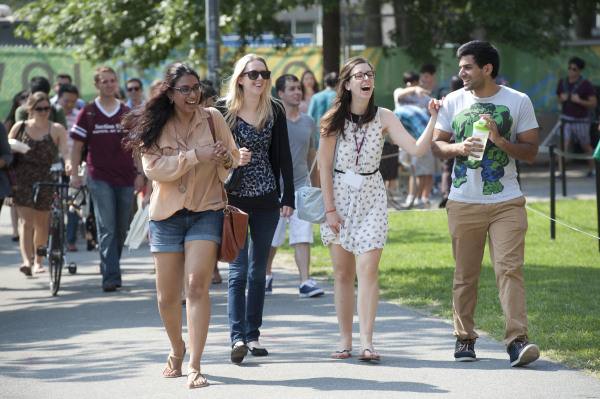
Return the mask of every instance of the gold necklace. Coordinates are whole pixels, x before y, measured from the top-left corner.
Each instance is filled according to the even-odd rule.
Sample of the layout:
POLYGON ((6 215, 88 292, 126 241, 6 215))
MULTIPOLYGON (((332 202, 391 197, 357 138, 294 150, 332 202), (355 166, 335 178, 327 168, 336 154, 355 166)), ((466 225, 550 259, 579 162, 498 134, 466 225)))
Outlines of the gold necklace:
MULTIPOLYGON (((180 181, 178 187, 178 191, 182 194, 184 194, 187 190, 186 186, 183 183, 183 174, 180 178, 180 181)), ((179 128, 178 130, 176 125, 175 127, 176 139, 178 150, 178 154, 179 154, 181 150, 179 132, 179 128)), ((184 146, 184 150, 187 150, 187 146, 184 146)))

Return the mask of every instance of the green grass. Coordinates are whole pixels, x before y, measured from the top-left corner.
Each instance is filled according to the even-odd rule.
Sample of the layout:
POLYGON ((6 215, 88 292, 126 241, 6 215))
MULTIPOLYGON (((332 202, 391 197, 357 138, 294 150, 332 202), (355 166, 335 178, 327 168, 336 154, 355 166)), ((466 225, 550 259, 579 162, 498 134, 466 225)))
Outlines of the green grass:
MULTIPOLYGON (((557 224, 557 240, 549 240, 549 220, 529 210, 528 214, 529 228, 526 239, 525 277, 526 281, 530 339, 538 344, 545 355, 571 366, 588 370, 596 374, 600 372, 600 255, 596 240, 557 224)), ((451 252, 446 213, 442 211, 428 212, 396 212, 390 214, 390 232, 380 266, 380 285, 385 299, 415 308, 451 320, 451 290, 454 265, 451 252)), ((479 289, 479 297, 476 315, 477 329, 485 331, 500 341, 504 334, 504 320, 500 306, 489 254, 486 250, 479 289)), ((559 201, 557 205, 557 218, 597 236, 595 201, 559 201)), ((312 275, 331 276, 331 265, 328 250, 321 245, 317 228, 316 243, 312 248, 312 275)), ((533 203, 530 207, 549 215, 549 203, 533 203)))

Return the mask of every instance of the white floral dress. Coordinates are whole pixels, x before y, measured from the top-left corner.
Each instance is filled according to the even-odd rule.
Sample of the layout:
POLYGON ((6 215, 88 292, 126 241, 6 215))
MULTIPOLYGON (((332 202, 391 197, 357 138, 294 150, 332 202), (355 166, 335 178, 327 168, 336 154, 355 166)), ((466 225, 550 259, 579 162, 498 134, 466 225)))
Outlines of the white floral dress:
POLYGON ((386 241, 388 228, 387 215, 387 204, 385 186, 379 168, 384 140, 379 110, 372 121, 358 129, 356 124, 347 120, 344 130, 344 137, 338 136, 337 148, 334 169, 340 171, 345 171, 349 169, 357 173, 365 174, 361 187, 357 190, 343 182, 344 173, 334 172, 333 181, 333 191, 335 207, 343 222, 339 235, 335 235, 325 223, 321 224, 320 229, 323 244, 327 246, 333 243, 340 244, 346 250, 356 255, 375 249, 383 248, 386 241), (360 145, 364 136, 364 143, 360 145), (356 150, 360 146, 360 153, 356 150), (356 162, 358 154, 358 165, 356 162))

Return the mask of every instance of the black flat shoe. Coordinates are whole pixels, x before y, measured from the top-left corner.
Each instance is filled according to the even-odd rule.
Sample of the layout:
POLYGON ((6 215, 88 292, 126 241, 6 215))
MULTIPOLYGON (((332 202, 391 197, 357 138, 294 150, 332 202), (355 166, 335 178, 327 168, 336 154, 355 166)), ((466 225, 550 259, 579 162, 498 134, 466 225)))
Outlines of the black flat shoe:
POLYGON ((235 343, 232 347, 230 357, 231 362, 240 365, 247 354, 248 350, 248 348, 245 344, 239 345, 235 345, 235 343))
POLYGON ((268 356, 268 352, 265 348, 249 347, 249 349, 250 353, 254 356, 261 357, 268 356))

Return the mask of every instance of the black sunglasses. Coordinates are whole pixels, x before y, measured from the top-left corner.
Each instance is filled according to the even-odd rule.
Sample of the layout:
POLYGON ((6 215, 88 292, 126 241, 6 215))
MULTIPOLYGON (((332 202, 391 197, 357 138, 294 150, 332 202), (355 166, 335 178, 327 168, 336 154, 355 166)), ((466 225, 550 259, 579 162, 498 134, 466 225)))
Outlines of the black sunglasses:
POLYGON ((138 86, 135 86, 131 87, 127 87, 127 91, 129 92, 136 91, 140 91, 141 88, 138 86))
POLYGON ((247 75, 250 80, 257 80, 259 76, 260 75, 263 79, 267 80, 270 79, 271 73, 272 72, 267 70, 263 71, 260 71, 253 70, 242 73, 242 75, 247 75))
POLYGON ((47 106, 48 107, 35 107, 33 110, 37 112, 46 112, 50 111, 51 107, 47 106))

